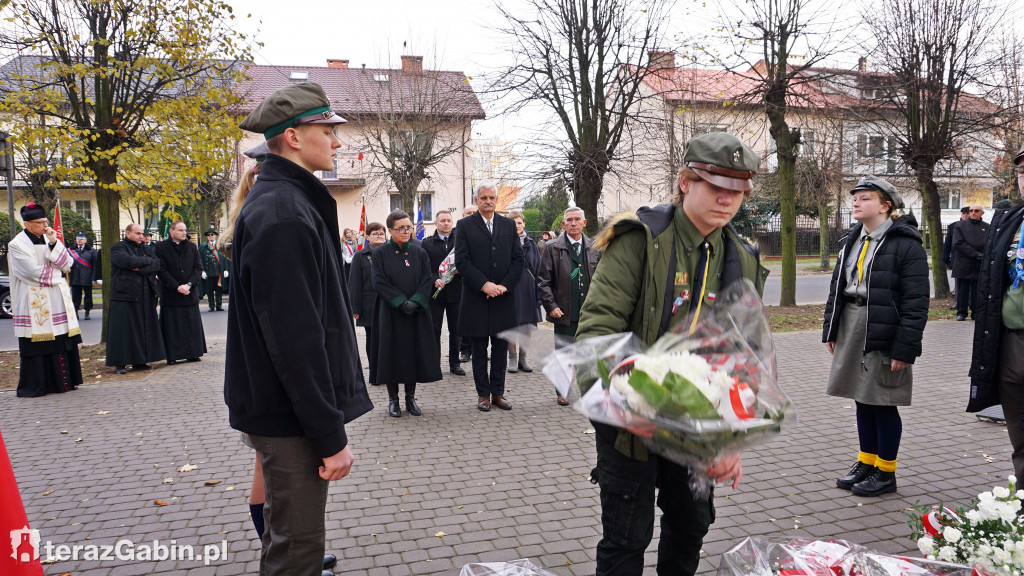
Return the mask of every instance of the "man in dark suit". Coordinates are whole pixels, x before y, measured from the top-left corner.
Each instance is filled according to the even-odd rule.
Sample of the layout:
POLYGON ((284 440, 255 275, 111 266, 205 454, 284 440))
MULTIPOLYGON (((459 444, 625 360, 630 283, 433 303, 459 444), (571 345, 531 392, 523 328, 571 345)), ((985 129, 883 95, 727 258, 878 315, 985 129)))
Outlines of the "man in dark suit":
POLYGON ((970 207, 969 218, 958 223, 954 231, 953 246, 954 255, 952 272, 956 282, 957 320, 964 321, 968 314, 968 309, 973 320, 976 310, 976 293, 989 226, 982 218, 984 210, 981 205, 975 204, 970 207))
POLYGON ((459 353, 460 345, 460 338, 458 334, 458 310, 461 298, 461 276, 456 274, 447 285, 440 284, 438 269, 440 265, 454 246, 454 236, 452 235, 453 219, 449 211, 439 211, 434 218, 436 232, 422 241, 422 247, 428 254, 431 272, 435 282, 435 288, 441 289, 437 296, 430 300, 430 311, 434 330, 438 345, 438 350, 441 350, 441 338, 443 321, 446 314, 448 319, 449 347, 449 365, 451 374, 466 375, 465 371, 460 365, 459 353))
POLYGON ((455 251, 456 266, 463 279, 463 289, 459 317, 459 334, 471 338, 473 375, 478 395, 477 408, 482 411, 489 411, 492 405, 504 410, 511 410, 512 406, 504 397, 504 382, 507 359, 508 343, 496 335, 517 325, 515 302, 509 291, 517 282, 523 270, 523 254, 514 221, 494 213, 497 200, 496 186, 486 182, 478 185, 475 195, 477 213, 461 220, 456 230, 455 251), (489 339, 491 347, 491 362, 489 375, 487 349, 489 339))
MULTIPOLYGON (((948 268, 952 269, 954 252, 953 247, 953 238, 955 229, 959 222, 968 219, 970 210, 968 206, 961 207, 961 215, 960 220, 949 224, 946 231, 946 235, 944 240, 943 255, 942 259, 948 268)), ((954 302, 950 309, 957 310, 957 304, 954 302)))

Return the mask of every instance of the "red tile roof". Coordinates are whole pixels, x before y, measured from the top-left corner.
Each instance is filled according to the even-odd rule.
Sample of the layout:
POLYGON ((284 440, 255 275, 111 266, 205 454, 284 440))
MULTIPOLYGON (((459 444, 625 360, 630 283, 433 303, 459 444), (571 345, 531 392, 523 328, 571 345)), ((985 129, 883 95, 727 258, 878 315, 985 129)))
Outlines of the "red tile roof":
MULTIPOLYGON (((421 72, 408 72, 398 69, 354 68, 299 66, 275 66, 250 64, 245 70, 250 80, 239 83, 238 90, 245 102, 240 112, 247 113, 266 97, 275 91, 296 82, 306 81, 320 84, 328 95, 333 109, 344 117, 377 113, 380 97, 390 88, 389 98, 398 103, 411 103, 416 100, 416 94, 431 89, 451 100, 441 105, 445 116, 473 119, 485 119, 485 113, 465 74, 461 72, 425 70, 421 72), (306 73, 307 80, 290 80, 293 72, 306 73), (388 84, 380 80, 386 76, 388 84)), ((406 112, 414 113, 423 109, 423 105, 410 104, 406 112)))

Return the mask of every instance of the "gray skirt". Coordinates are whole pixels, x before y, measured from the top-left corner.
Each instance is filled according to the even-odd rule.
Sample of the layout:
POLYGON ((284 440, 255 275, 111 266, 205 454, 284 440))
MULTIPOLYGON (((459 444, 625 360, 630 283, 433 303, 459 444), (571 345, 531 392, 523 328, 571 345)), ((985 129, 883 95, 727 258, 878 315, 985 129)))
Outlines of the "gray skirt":
POLYGON ((864 404, 880 406, 910 406, 912 393, 912 365, 898 371, 891 371, 891 359, 888 353, 875 351, 863 354, 866 332, 867 307, 846 302, 841 316, 826 393, 831 396, 848 398, 864 404))

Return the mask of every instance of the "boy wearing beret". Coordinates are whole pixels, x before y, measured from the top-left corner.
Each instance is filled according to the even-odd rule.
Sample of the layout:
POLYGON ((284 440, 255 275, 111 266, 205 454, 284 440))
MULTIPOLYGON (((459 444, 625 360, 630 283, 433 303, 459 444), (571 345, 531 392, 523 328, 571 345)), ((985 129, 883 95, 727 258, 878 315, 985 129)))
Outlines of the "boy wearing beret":
POLYGON ((329 483, 347 476, 354 461, 344 425, 372 409, 362 375, 348 294, 345 288, 336 201, 313 171, 334 169, 334 151, 342 145, 333 132, 335 125, 345 121, 333 112, 322 88, 315 84, 298 84, 281 89, 268 97, 240 124, 241 129, 264 134, 269 152, 234 225, 232 302, 229 310, 224 392, 232 428, 240 430, 259 455, 263 471, 266 500, 263 512, 266 528, 262 540, 261 575, 309 575, 322 571, 325 545, 325 510, 329 483), (287 265, 295 274, 280 274, 287 265))
MULTIPOLYGON (((743 241, 729 225, 750 190, 761 159, 737 138, 724 132, 696 136, 687 143, 675 201, 618 218, 595 238, 594 247, 604 251, 580 314, 577 339, 631 331, 648 346, 675 326, 691 327, 713 307, 716 293, 735 282, 749 278, 761 292, 768 271, 759 265, 758 251, 743 241)), ((653 536, 656 503, 662 511, 657 574, 693 575, 697 571, 703 538, 714 519, 713 495, 707 500, 696 499, 688 487, 688 469, 647 450, 641 439, 628 431, 594 422, 598 461, 591 477, 600 487, 603 535, 597 546, 597 576, 639 576, 643 573, 644 553, 653 536)), ((722 458, 709 469, 710 477, 737 486, 742 472, 739 455, 722 458)))

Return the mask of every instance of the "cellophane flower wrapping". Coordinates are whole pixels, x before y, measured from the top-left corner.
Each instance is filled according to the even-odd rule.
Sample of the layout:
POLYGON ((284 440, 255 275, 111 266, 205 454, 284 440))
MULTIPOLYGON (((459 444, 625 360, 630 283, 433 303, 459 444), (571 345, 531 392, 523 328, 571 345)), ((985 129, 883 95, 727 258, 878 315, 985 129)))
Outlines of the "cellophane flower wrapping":
POLYGON ((690 488, 698 498, 708 498, 712 484, 706 472, 717 459, 780 434, 784 421, 794 421, 794 407, 779 385, 776 370, 775 355, 766 312, 752 282, 736 282, 718 294, 713 311, 693 327, 682 321, 648 348, 631 334, 617 334, 587 339, 557 351, 545 365, 544 374, 573 374, 582 395, 573 406, 592 420, 627 429, 642 437, 650 450, 691 469, 690 488))
POLYGON ((455 249, 453 247, 445 258, 439 265, 438 274, 439 272, 439 278, 442 282, 444 286, 435 290, 432 298, 436 299, 445 285, 451 282, 454 277, 457 273, 454 254, 455 249))
POLYGON ((937 561, 886 554, 843 540, 819 540, 799 538, 786 538, 750 537, 723 554, 718 571, 718 576, 971 576, 973 570, 968 566, 937 561))
POLYGON ((471 563, 463 566, 458 576, 555 576, 554 574, 538 566, 531 559, 519 559, 508 562, 471 563))

